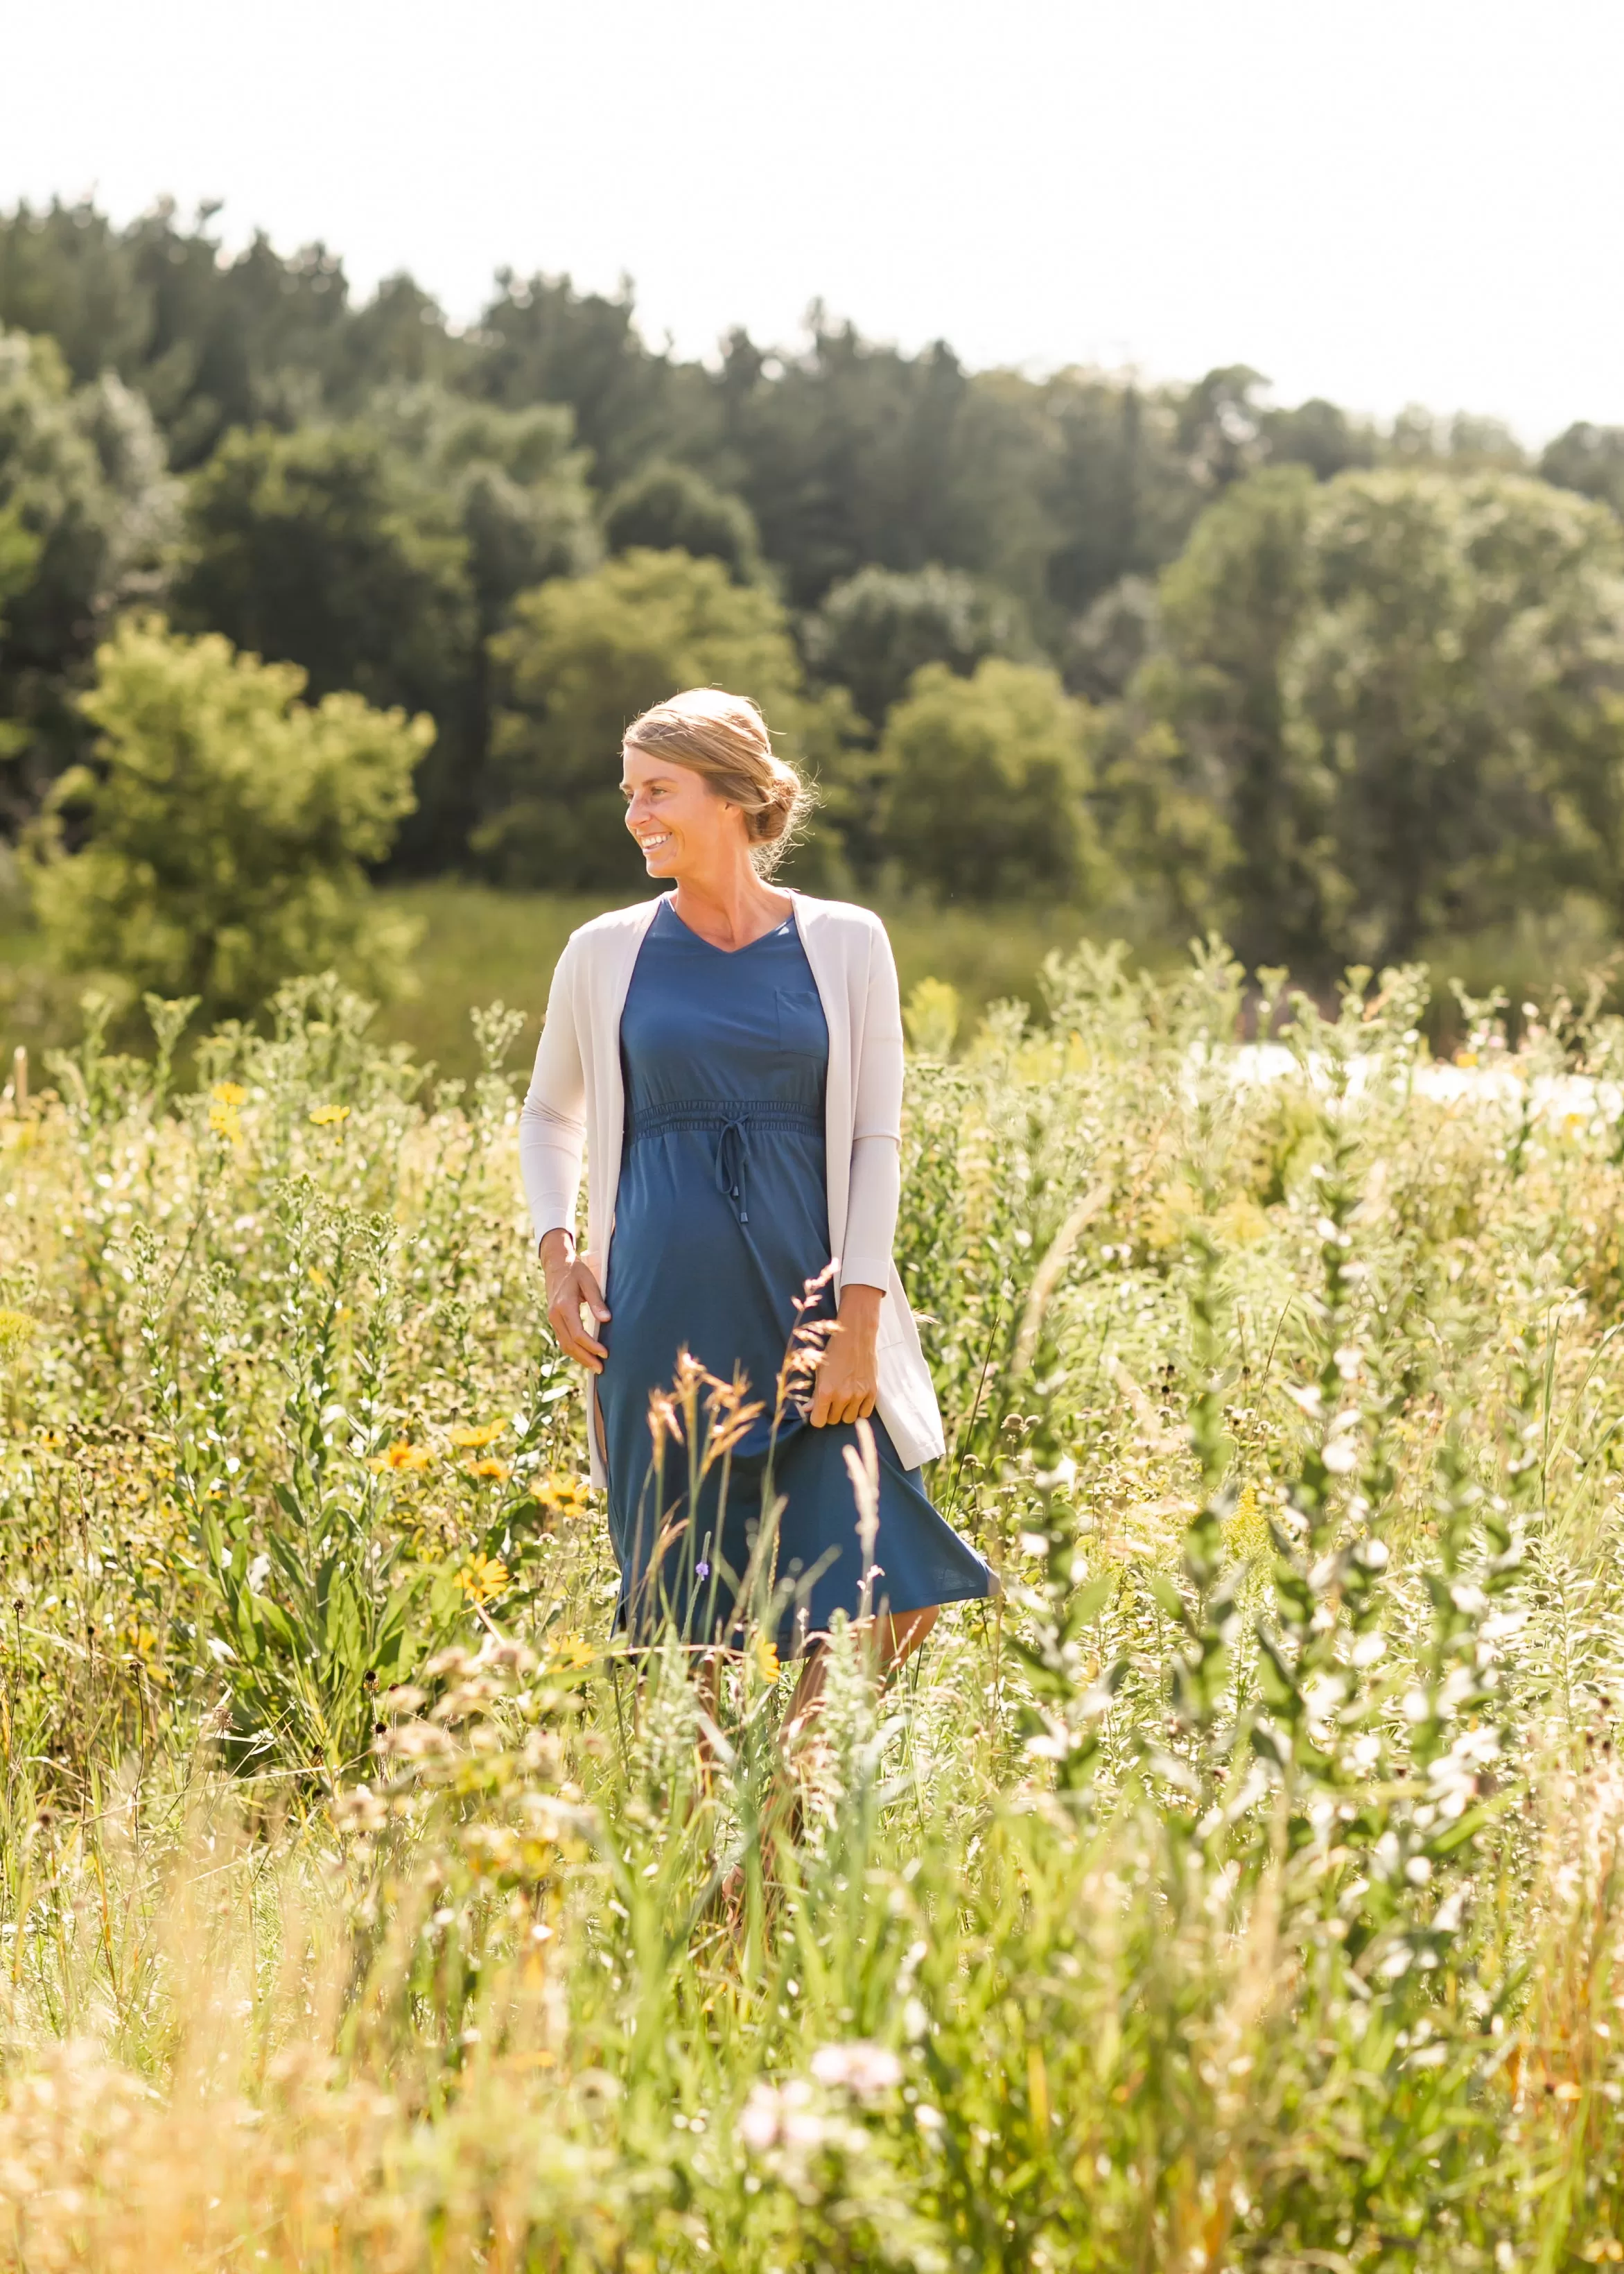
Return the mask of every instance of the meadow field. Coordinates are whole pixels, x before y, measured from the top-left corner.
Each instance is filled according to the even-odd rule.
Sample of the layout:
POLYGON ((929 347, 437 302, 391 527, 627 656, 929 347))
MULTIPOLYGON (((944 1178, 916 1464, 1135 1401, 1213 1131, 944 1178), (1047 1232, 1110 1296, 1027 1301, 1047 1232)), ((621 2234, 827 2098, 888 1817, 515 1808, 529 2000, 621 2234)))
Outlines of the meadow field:
MULTIPOLYGON (((371 1030, 380 1040, 408 1043, 416 1059, 452 1078, 472 1078, 482 1064, 469 1018, 469 1005, 499 999, 523 1012, 527 1024, 514 1035, 513 1064, 532 1053, 553 964, 571 929, 605 908, 635 898, 635 885, 595 894, 507 892, 477 884, 439 879, 380 888, 376 898, 387 914, 405 918, 417 939, 395 998, 380 1006, 371 1030)), ((1041 965, 1049 953, 1074 946, 1086 929, 1081 915, 1055 904, 953 908, 918 897, 893 895, 878 900, 893 939, 904 994, 927 976, 955 986, 967 1026, 998 998, 1039 998, 1041 965)), ((53 970, 22 891, 0 870, 0 1042, 40 1051, 71 1041, 79 1030, 81 995, 95 980, 53 970)), ((137 1010, 130 1039, 140 1048, 147 1026, 137 1010)))
MULTIPOLYGON (((0 1110, 0 2265, 24 2270, 748 2270, 1566 2269, 1624 2261, 1624 1776, 1615 1735, 1624 1676, 1623 1024, 1585 999, 1516 1012, 1515 1050, 1491 1000, 1455 1007, 1466 1081, 1432 1079, 1420 974, 1357 975, 1338 1010, 1296 1002, 1278 1069, 1237 1054, 1242 975, 1215 951, 1155 978, 1086 943, 1049 961, 1035 1013, 995 1005, 1055 944, 1034 927, 987 985, 955 998, 949 936, 901 947, 912 1038, 900 1251, 949 1419, 936 1498, 998 1569, 1002 1597, 948 1616, 893 1690, 877 1691, 850 1630, 836 1637, 827 1720, 786 1781, 777 1732, 793 1675, 755 1627, 723 1669, 712 1725, 673 1638, 634 1661, 609 1632, 615 1575, 585 1466, 579 1384, 550 1352, 516 1184, 519 1011, 533 1019, 557 932, 435 887, 468 998, 504 957, 515 1012, 391 1034, 332 982, 285 988, 268 1025, 184 1044, 162 1005, 143 1053, 117 1054, 95 1023, 0 1110)), ((703 1461, 726 1400, 701 1381, 676 1405, 682 1458, 703 1461)))

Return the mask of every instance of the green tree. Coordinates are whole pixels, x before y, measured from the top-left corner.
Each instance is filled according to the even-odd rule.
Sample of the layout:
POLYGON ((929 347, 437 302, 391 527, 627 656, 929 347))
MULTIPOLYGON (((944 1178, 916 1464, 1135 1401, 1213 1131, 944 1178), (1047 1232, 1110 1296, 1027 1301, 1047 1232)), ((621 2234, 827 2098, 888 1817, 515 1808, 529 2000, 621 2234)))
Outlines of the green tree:
POLYGON ((1127 706, 1138 722, 1128 745, 1153 752, 1167 779, 1206 792, 1229 837, 1237 945, 1251 961, 1289 961, 1306 974, 1415 955, 1441 934, 1475 930, 1581 889, 1619 905, 1624 749, 1624 534, 1607 510, 1517 473, 1388 471, 1345 472, 1318 488, 1298 470, 1267 471, 1234 487, 1207 515, 1161 587, 1162 646, 1137 675, 1127 706))
POLYGON ((71 697, 87 670, 97 638, 119 606, 159 594, 164 553, 173 533, 177 500, 158 437, 143 403, 111 375, 75 391, 52 343, 0 335, 0 751, 16 760, 1 796, 13 823, 32 806, 48 780, 79 753, 84 735, 71 697))
POLYGON ((384 280, 371 302, 352 307, 342 263, 319 244, 282 256, 261 233, 229 260, 210 227, 215 208, 204 206, 189 226, 179 222, 172 201, 163 200, 127 225, 117 226, 86 202, 0 214, 0 324, 56 338, 78 383, 88 383, 110 370, 145 395, 167 440, 171 463, 187 471, 203 463, 229 429, 266 424, 285 429, 320 412, 357 408, 378 387, 447 376, 475 359, 472 343, 453 337, 435 304, 406 276, 384 280))
POLYGON ((1620 793, 1624 787, 1624 534, 1608 511, 1518 474, 1481 474, 1463 480, 1393 472, 1341 478, 1317 496, 1310 531, 1315 600, 1286 658, 1287 734, 1296 771, 1327 786, 1329 827, 1344 893, 1327 904, 1329 942, 1337 959, 1381 962, 1413 956, 1440 935, 1474 930, 1585 887, 1624 907, 1620 793))
POLYGON ((720 489, 693 469, 667 461, 655 461, 621 485, 607 501, 604 512, 605 536, 611 553, 620 553, 633 549, 680 550, 694 557, 719 560, 737 584, 758 582, 763 573, 756 522, 744 501, 720 489))
POLYGON ((1089 785, 1089 714, 1050 669, 989 657, 967 680, 937 663, 919 671, 910 693, 889 715, 880 754, 887 786, 882 823, 890 848, 911 877, 949 896, 985 901, 1037 893, 1074 897, 1090 888, 1097 847, 1086 801, 1089 785))
POLYGON ((34 840, 33 881, 37 909, 53 956, 62 968, 113 973, 132 990, 200 997, 205 1016, 251 1013, 282 979, 336 965, 371 988, 389 991, 398 981, 407 942, 402 925, 374 909, 365 870, 385 857, 396 826, 411 804, 411 773, 433 730, 429 721, 372 709, 357 694, 333 694, 313 707, 300 701, 305 675, 296 666, 238 654, 218 635, 188 639, 154 618, 125 621, 96 656, 96 679, 81 706, 98 733, 94 761, 62 778, 34 840))
MULTIPOLYGON (((1139 798, 1205 796, 1225 825, 1235 859, 1227 884, 1237 908, 1237 944, 1251 961, 1314 961, 1325 950, 1323 815, 1309 784, 1289 762, 1285 741, 1283 658, 1307 607, 1310 582, 1307 533, 1315 486, 1305 469, 1267 470, 1232 489, 1200 519, 1182 557, 1165 572, 1159 588, 1160 643, 1133 681, 1131 702, 1137 721, 1116 779, 1126 793, 1137 765, 1147 770, 1139 798)), ((1145 825, 1143 842, 1157 843, 1161 828, 1145 825)))
POLYGON ((1605 502, 1624 518, 1624 427, 1578 422, 1568 428, 1547 446, 1539 461, 1539 473, 1548 482, 1605 502))
POLYGON ((193 483, 187 504, 185 558, 175 587, 175 619, 186 629, 219 631, 236 646, 270 659, 299 664, 315 697, 350 689, 372 702, 439 714, 447 708, 475 634, 466 541, 447 500, 418 482, 373 428, 357 426, 232 433, 193 483))
POLYGON ((520 591, 590 565, 598 550, 591 496, 567 409, 547 404, 513 413, 425 386, 380 396, 364 424, 231 434, 193 483, 187 516, 187 555, 176 591, 176 617, 187 629, 218 629, 239 647, 303 666, 315 697, 350 688, 376 704, 431 714, 439 730, 418 785, 418 809, 398 848, 405 866, 439 867, 461 852, 484 808, 490 726, 487 647, 520 591))
POLYGON ((688 460, 714 438, 718 422, 714 383, 704 368, 650 350, 636 328, 631 286, 625 280, 615 297, 577 292, 570 278, 501 271, 470 345, 470 361, 463 384, 485 399, 515 410, 543 401, 570 406, 581 441, 590 453, 598 480, 605 487, 620 483, 651 457, 666 455, 688 460))
POLYGON ((787 596, 797 607, 816 606, 831 587, 869 564, 914 571, 934 561, 984 576, 1026 599, 1040 588, 1047 531, 1034 494, 1033 475, 1043 447, 1019 395, 978 383, 942 342, 913 357, 865 340, 849 325, 835 326, 815 308, 809 341, 801 352, 771 357, 741 333, 729 337, 713 386, 721 418, 720 450, 755 516, 768 558, 782 569, 787 596))
POLYGON ((904 696, 916 672, 929 663, 940 663, 966 676, 988 655, 1021 655, 1032 642, 1019 604, 965 574, 934 565, 908 574, 870 566, 833 589, 803 629, 802 643, 810 667, 819 677, 846 688, 860 714, 877 731, 891 706, 904 696))
POLYGON ((1094 372, 1069 370, 1038 383, 1004 378, 1042 443, 1031 477, 1045 531, 1042 597, 1063 620, 1086 609, 1126 576, 1153 576, 1177 555, 1206 500, 1180 438, 1178 406, 1173 389, 1146 389, 1094 372))
POLYGON ((585 454, 575 448, 573 414, 562 404, 538 404, 513 412, 425 386, 395 392, 374 402, 372 418, 420 493, 430 496, 462 534, 471 607, 469 644, 436 712, 440 732, 419 773, 417 809, 403 829, 397 855, 403 866, 430 870, 445 865, 448 848, 460 854, 488 806, 492 704, 490 642, 508 623, 517 595, 554 577, 579 575, 597 564, 600 547, 585 454))
POLYGON ((555 580, 519 599, 512 628, 493 644, 502 693, 493 751, 509 800, 481 832, 479 842, 500 877, 512 885, 591 887, 635 885, 643 870, 623 826, 618 756, 624 728, 640 711, 689 685, 718 684, 751 696, 790 746, 806 752, 820 722, 803 696, 797 658, 782 606, 769 591, 733 584, 722 564, 679 553, 635 549, 579 580, 555 580))

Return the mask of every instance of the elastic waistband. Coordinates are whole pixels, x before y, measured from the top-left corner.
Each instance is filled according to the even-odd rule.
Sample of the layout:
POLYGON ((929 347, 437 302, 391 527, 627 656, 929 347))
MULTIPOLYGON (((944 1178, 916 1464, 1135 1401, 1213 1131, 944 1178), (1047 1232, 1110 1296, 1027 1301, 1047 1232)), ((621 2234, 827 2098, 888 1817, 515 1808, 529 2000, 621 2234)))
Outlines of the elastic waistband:
POLYGON ((634 1111, 628 1118, 628 1139, 657 1135, 675 1130, 723 1130, 732 1127, 791 1127, 822 1133, 824 1116, 815 1107, 792 1103, 685 1101, 666 1107, 634 1111))

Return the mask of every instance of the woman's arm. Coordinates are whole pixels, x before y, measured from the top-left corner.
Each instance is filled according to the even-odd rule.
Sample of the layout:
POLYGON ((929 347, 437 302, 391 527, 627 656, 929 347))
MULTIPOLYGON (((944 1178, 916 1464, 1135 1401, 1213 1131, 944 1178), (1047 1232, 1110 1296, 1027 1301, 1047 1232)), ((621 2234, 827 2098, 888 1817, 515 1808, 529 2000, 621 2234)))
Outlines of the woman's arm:
POLYGON ((811 1419, 814 1427, 868 1418, 874 1412, 877 1393, 877 1336, 890 1273, 900 1186, 898 1143, 891 1137, 873 1136, 857 1140, 853 1146, 841 1292, 837 1325, 818 1367, 811 1419))
POLYGON ((568 945, 555 969, 532 1075, 520 1114, 519 1143, 521 1174, 538 1244, 554 1229, 564 1228, 573 1237, 585 1134, 585 1082, 574 1013, 568 945))
POLYGON ((868 983, 854 1103, 854 1128, 838 1322, 818 1367, 811 1419, 814 1426, 866 1419, 875 1411, 878 1379, 877 1343, 882 1306, 889 1282, 900 1191, 899 1147, 904 1057, 898 990, 889 940, 877 922, 871 934, 868 983))
POLYGON ((899 1143, 891 1136, 873 1135, 857 1138, 853 1144, 848 1196, 847 1218, 840 1273, 843 1288, 860 1283, 883 1292, 889 1284, 900 1196, 899 1143))
POLYGON ((595 1372, 601 1371, 605 1348, 583 1320, 585 1314, 598 1326, 610 1317, 594 1274, 575 1254, 574 1225, 585 1133, 585 1086, 568 972, 568 946, 555 969, 532 1077, 520 1116, 521 1171, 545 1272, 549 1321, 565 1353, 595 1372))

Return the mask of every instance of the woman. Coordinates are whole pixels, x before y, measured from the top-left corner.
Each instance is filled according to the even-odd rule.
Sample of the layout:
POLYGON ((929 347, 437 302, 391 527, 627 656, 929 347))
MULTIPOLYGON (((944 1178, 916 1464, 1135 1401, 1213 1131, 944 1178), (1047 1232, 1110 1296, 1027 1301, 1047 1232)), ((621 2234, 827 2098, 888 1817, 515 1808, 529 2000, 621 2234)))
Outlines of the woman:
POLYGON ((898 1202, 903 1044, 895 969, 883 927, 868 910, 777 889, 767 880, 806 809, 808 794, 749 700, 705 688, 655 706, 628 729, 621 756, 626 819, 651 876, 673 879, 674 892, 599 917, 572 935, 559 961, 520 1131, 523 1171, 545 1275, 549 1321, 563 1349, 589 1370, 592 1475, 607 1487, 611 1534, 621 1572, 620 1616, 639 1632, 662 1610, 706 1644, 728 1637, 767 1497, 783 1503, 776 1545, 782 1649, 813 1645, 796 1704, 803 1710, 817 1684, 817 1642, 838 1608, 854 1619, 872 1605, 881 1664, 894 1665, 928 1633, 944 1604, 989 1594, 989 1570, 935 1512, 921 1486, 921 1464, 943 1453, 941 1416, 891 1252, 898 1202), (650 1423, 650 1401, 669 1391, 684 1351, 724 1383, 746 1375, 756 1410, 688 1504, 690 1449, 650 1423), (847 1449, 870 1416, 878 1464, 878 1535, 865 1559, 847 1449), (786 1352, 822 1344, 809 1394, 783 1396, 786 1352), (588 1247, 577 1254, 573 1231, 583 1142, 588 1160, 588 1247))

